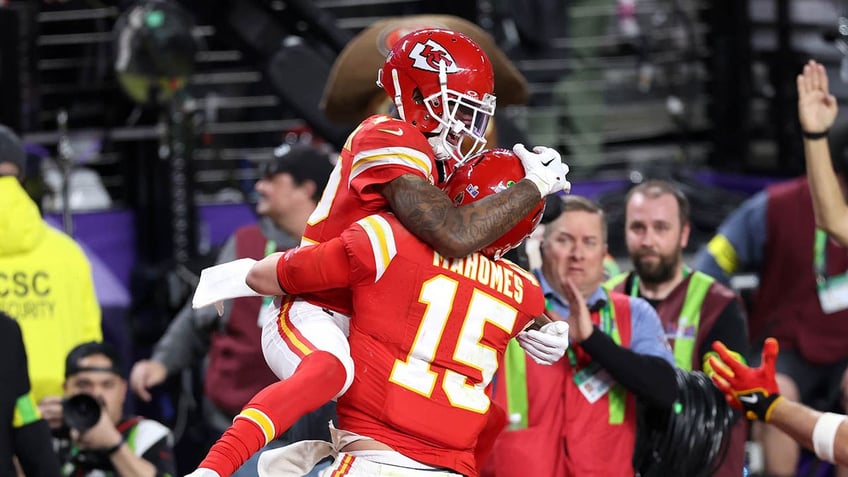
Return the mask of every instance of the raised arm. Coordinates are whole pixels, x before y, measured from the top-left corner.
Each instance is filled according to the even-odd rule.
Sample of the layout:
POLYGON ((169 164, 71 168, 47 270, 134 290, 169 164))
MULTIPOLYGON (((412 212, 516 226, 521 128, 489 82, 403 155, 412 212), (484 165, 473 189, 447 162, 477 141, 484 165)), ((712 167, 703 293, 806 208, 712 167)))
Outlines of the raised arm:
POLYGON ((816 224, 843 245, 848 245, 848 209, 834 169, 827 138, 827 133, 832 126, 838 110, 836 98, 829 93, 827 73, 823 65, 811 60, 805 65, 802 73, 797 78, 799 118, 802 130, 807 174, 813 201, 816 224))
POLYGON ((381 192, 387 199, 393 211, 407 229, 429 244, 445 257, 462 257, 481 249, 495 240, 513 227, 539 203, 540 199, 550 194, 570 190, 570 184, 566 179, 568 168, 555 150, 545 147, 537 147, 531 152, 518 143, 514 149, 525 169, 525 178, 504 191, 460 207, 455 207, 449 198, 440 190, 421 178, 411 175, 404 175, 382 186, 381 192))

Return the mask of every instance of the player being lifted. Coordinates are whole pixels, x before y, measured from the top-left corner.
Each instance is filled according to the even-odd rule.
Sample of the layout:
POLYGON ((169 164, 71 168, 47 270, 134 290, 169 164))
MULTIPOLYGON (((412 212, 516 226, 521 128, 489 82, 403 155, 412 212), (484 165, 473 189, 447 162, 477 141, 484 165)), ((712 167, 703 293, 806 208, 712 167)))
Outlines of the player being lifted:
MULTIPOLYGON (((341 431, 333 431, 334 442, 320 447, 311 442, 264 455, 259 469, 274 469, 269 475, 301 475, 325 455, 338 455, 332 469, 325 471, 328 476, 337 468, 349 475, 380 475, 381 466, 392 475, 476 475, 481 433, 491 433, 482 440, 492 439, 507 421, 503 412, 492 408, 487 391, 508 341, 544 311, 544 298, 535 277, 508 261, 496 259, 522 241, 542 217, 542 200, 515 228, 478 253, 459 259, 446 259, 403 227, 394 215, 386 212, 365 217, 341 233, 340 237, 313 247, 303 247, 289 253, 272 255, 259 262, 252 261, 246 284, 261 294, 300 294, 341 287, 352 291, 353 314, 350 323, 350 352, 358 370, 349 390, 339 398, 337 409, 341 431)), ((508 150, 487 151, 458 167, 445 189, 458 204, 473 202, 508 187, 524 175, 519 160, 508 150)), ((283 410, 267 404, 244 411, 245 419, 253 419, 271 437, 283 410)), ((545 324, 567 334, 566 322, 545 324)), ((523 331, 528 340, 543 334, 538 331, 523 331)), ((300 388, 298 394, 309 394, 312 389, 300 388)), ((577 301, 575 311, 586 310, 577 301)), ((579 300, 576 291, 568 299, 579 300)))
MULTIPOLYGON (((373 213, 391 210, 406 229, 433 247, 443 257, 463 257, 491 243, 533 210, 546 195, 568 189, 567 170, 556 150, 537 146, 532 153, 519 144, 513 147, 526 175, 505 191, 457 208, 439 187, 454 167, 486 144, 483 135, 495 109, 493 72, 486 54, 468 37, 448 30, 428 29, 409 33, 395 44, 378 76, 378 82, 394 101, 398 118, 375 115, 363 121, 348 138, 322 198, 309 221, 303 239, 303 245, 325 242, 339 236, 349 225, 373 213)), ((263 329, 263 346, 267 363, 282 381, 268 387, 254 398, 213 448, 199 467, 215 470, 220 476, 228 476, 269 440, 254 418, 244 414, 273 402, 277 433, 291 425, 297 417, 344 393, 354 380, 353 365, 347 342, 348 318, 352 312, 350 290, 340 289, 329 292, 285 297, 275 319, 268 322, 263 329), (308 388, 310 393, 296 392, 308 388)), ((567 335, 548 325, 535 340, 522 339, 522 345, 536 360, 550 362, 559 358, 567 346, 567 335)), ((247 272, 243 263, 233 263, 219 273, 235 287, 230 289, 219 282, 212 297, 194 296, 198 305, 249 293, 242 281, 247 272)))

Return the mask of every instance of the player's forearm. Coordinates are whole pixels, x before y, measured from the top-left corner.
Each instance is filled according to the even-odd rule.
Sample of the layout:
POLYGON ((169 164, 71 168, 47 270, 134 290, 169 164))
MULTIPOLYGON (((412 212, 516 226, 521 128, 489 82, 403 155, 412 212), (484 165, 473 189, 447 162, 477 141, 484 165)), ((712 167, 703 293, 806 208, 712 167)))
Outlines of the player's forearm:
POLYGON ((381 191, 388 201, 393 211, 408 230, 432 246, 437 252, 447 257, 462 257, 481 249, 495 240, 512 228, 540 202, 538 189, 530 182, 523 179, 504 191, 458 208, 454 206, 450 198, 427 182, 416 176, 404 175, 385 185, 381 191))
POLYGON ((458 247, 455 251, 456 256, 465 256, 483 248, 502 236, 504 232, 512 229, 538 205, 540 201, 538 189, 530 181, 522 180, 506 190, 469 204, 449 210, 448 219, 448 236, 456 237, 462 246, 458 247))
POLYGON ((338 237, 327 242, 302 248, 285 253, 284 257, 279 260, 276 270, 276 280, 281 291, 290 294, 298 294, 323 291, 338 288, 345 288, 350 286, 351 265, 342 239, 338 237))
POLYGON ((803 405, 786 399, 783 399, 775 405, 770 415, 769 423, 780 429, 789 435, 801 445, 812 450, 812 437, 813 429, 817 420, 821 413, 803 405))
POLYGON ((837 240, 844 245, 848 245, 848 208, 846 204, 833 167, 827 139, 822 138, 814 140, 805 139, 804 144, 807 175, 810 185, 817 225, 837 240))
POLYGON ((277 274, 277 263, 284 253, 278 252, 269 255, 254 264, 248 274, 245 280, 246 284, 258 293, 269 296, 280 295, 283 291, 278 281, 277 274))
MULTIPOLYGON (((822 413, 796 402, 787 399, 783 399, 775 405, 770 415, 769 424, 776 426, 807 449, 814 450, 813 440, 812 438, 815 426, 822 413)), ((833 446, 835 464, 848 465, 848 421, 843 421, 837 430, 833 446)))

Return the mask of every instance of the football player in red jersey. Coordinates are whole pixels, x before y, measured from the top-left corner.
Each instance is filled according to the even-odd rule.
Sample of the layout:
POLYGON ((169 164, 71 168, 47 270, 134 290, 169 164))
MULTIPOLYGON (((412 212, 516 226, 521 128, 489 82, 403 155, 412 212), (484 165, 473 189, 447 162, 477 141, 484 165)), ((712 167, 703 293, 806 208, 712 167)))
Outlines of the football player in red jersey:
MULTIPOLYGON (((408 231, 393 213, 381 212, 361 219, 336 238, 316 246, 299 248, 291 253, 272 255, 252 264, 246 283, 259 293, 283 295, 284 308, 292 304, 291 295, 337 288, 351 289, 353 305, 349 341, 357 371, 350 389, 339 398, 337 409, 341 431, 334 431, 334 443, 319 448, 308 442, 304 450, 265 453, 260 468, 305 471, 327 454, 338 455, 330 472, 345 472, 339 475, 379 475, 383 466, 392 467, 392 475, 477 475, 475 455, 479 435, 487 426, 492 411, 487 391, 508 342, 545 310, 544 298, 536 278, 513 263, 499 258, 529 235, 542 216, 543 202, 539 200, 519 224, 480 252, 461 258, 448 259, 408 231)), ((486 151, 458 167, 444 190, 457 205, 471 203, 514 186, 524 173, 518 158, 508 150, 486 151)), ((246 409, 233 425, 245 421, 266 430, 266 439, 281 431, 278 417, 283 411, 268 405, 246 409)), ((545 324, 567 335, 567 325, 563 322, 545 324)), ((523 331, 532 338, 545 335, 540 331, 523 331)), ((300 388, 300 395, 312 391, 300 388)))
MULTIPOLYGON (((493 72, 489 60, 476 43, 460 33, 438 29, 426 29, 410 33, 399 40, 388 55, 377 81, 393 100, 399 117, 373 116, 363 121, 349 136, 319 204, 307 224, 302 245, 321 243, 339 236, 351 223, 376 212, 391 210, 406 229, 447 258, 462 257, 491 243, 530 212, 546 195, 568 189, 567 170, 556 150, 538 146, 531 152, 519 144, 513 148, 524 169, 524 178, 515 178, 515 185, 502 193, 457 208, 439 188, 454 166, 485 145, 484 133, 495 107, 493 72)), ((290 410, 285 422, 344 393, 353 380, 353 363, 347 347, 348 317, 351 312, 350 290, 340 289, 327 293, 302 295, 288 301, 263 328, 263 349, 269 366, 283 381, 256 397, 290 410), (309 396, 290 392, 314 381, 309 396)), ((224 435, 225 458, 214 449, 200 467, 214 468, 222 477, 231 474, 257 447, 231 444, 224 435)), ((558 351, 551 355, 547 349, 554 345, 563 351, 568 342, 566 335, 553 335, 543 348, 523 345, 536 360, 549 361, 560 358, 558 351)), ((254 425, 253 436, 256 444, 264 441, 262 430, 254 425)), ((240 271, 233 269, 227 273, 236 278, 240 271)))

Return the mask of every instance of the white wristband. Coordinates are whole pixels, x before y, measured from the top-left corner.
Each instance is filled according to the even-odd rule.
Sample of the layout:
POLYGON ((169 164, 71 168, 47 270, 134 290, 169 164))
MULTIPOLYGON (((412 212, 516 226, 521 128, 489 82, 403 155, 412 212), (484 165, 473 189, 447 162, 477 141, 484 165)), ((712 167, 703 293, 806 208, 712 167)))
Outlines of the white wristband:
POLYGON ((816 422, 812 436, 812 440, 815 453, 821 459, 833 463, 834 461, 834 442, 839 427, 846 416, 841 414, 830 413, 828 412, 821 415, 816 422))

